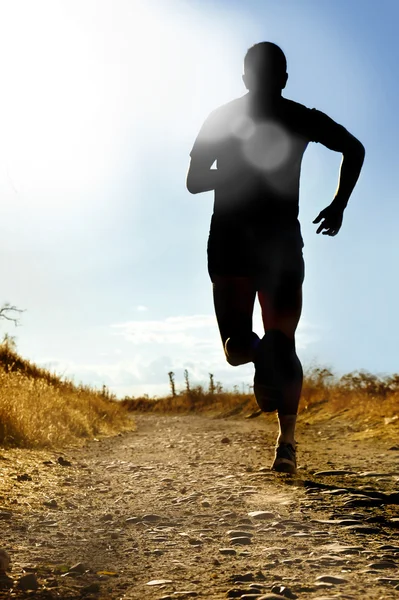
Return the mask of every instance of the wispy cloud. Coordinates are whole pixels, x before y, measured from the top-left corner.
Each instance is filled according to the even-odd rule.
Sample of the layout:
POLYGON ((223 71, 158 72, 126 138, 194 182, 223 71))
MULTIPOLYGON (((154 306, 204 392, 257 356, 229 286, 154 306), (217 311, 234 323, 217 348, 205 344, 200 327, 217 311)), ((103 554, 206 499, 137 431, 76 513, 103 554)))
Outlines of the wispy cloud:
POLYGON ((190 316, 184 316, 170 317, 158 320, 149 320, 131 321, 113 325, 113 328, 126 339, 135 344, 139 345, 152 343, 183 346, 188 347, 207 348, 209 345, 214 346, 218 338, 217 326, 215 317, 211 315, 192 315, 190 316))

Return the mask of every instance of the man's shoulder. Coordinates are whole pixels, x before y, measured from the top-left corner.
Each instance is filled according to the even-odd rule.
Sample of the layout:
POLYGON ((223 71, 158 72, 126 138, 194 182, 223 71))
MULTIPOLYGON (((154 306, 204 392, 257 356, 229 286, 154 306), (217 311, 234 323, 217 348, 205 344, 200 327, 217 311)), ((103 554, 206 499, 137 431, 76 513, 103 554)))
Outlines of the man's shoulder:
POLYGON ((245 95, 240 97, 239 97, 232 100, 219 106, 211 111, 208 118, 217 119, 229 118, 233 115, 241 112, 245 110, 247 104, 247 100, 245 95))

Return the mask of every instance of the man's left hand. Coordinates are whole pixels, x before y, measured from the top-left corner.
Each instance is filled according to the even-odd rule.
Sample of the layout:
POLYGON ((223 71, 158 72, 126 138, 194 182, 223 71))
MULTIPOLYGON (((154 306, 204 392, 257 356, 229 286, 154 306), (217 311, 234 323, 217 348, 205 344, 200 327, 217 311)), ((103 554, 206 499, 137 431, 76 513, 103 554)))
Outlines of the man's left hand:
POLYGON ((321 223, 316 232, 317 234, 322 233, 325 235, 333 236, 337 235, 342 225, 343 219, 344 208, 338 205, 333 203, 320 212, 316 219, 312 222, 315 224, 322 222, 321 223))

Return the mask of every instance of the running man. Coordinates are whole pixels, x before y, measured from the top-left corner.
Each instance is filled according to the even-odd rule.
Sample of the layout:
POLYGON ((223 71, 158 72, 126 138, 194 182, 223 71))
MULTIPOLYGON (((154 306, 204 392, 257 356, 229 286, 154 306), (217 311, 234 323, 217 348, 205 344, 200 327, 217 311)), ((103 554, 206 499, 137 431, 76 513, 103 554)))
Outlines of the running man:
POLYGON ((278 46, 267 41, 251 46, 245 57, 243 81, 249 93, 214 110, 205 121, 194 143, 187 178, 187 189, 194 194, 215 190, 215 199, 208 243, 208 269, 212 284, 215 310, 226 359, 233 366, 255 362, 254 393, 259 407, 266 412, 277 411, 279 427, 275 458, 272 467, 275 471, 296 473, 296 453, 295 428, 304 372, 295 350, 295 332, 301 315, 304 266, 302 253, 303 243, 298 219, 299 185, 302 156, 309 142, 319 142, 328 148, 343 155, 340 171, 338 188, 331 204, 321 211, 313 223, 318 224, 317 233, 335 237, 341 228, 344 211, 360 174, 365 152, 363 145, 343 127, 318 110, 308 108, 281 96, 288 79, 286 57, 278 46), (252 329, 253 308, 256 296, 260 302, 264 332, 261 340, 252 329))

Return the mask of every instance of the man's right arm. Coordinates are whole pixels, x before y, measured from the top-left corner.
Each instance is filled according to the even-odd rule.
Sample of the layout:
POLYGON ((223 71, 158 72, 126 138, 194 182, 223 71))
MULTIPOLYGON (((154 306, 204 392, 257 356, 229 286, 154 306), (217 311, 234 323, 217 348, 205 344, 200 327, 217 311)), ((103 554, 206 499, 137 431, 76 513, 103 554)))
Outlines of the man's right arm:
POLYGON ((187 175, 186 185, 187 189, 190 193, 195 194, 214 190, 217 186, 219 174, 218 169, 210 169, 215 159, 211 156, 210 158, 205 156, 199 157, 194 155, 191 159, 187 175))
POLYGON ((187 175, 186 185, 189 192, 195 194, 214 190, 219 185, 220 179, 220 172, 216 169, 211 168, 218 156, 220 143, 223 136, 221 130, 221 121, 217 112, 213 111, 207 118, 203 124, 194 143, 193 147, 190 153, 191 159, 187 175))

